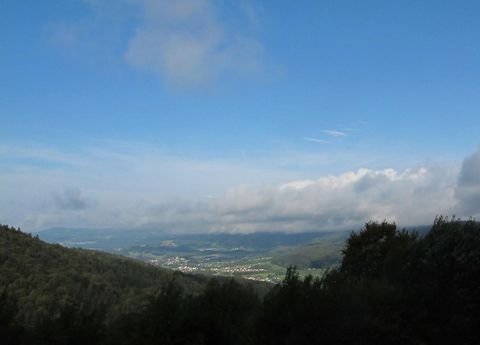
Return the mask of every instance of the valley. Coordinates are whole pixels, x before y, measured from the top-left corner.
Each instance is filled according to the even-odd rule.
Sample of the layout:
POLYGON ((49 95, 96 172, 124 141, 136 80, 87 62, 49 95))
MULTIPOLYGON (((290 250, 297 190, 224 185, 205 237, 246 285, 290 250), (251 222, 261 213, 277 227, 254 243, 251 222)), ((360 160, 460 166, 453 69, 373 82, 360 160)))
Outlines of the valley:
POLYGON ((340 255, 344 240, 350 232, 318 232, 289 234, 279 233, 229 234, 220 233, 198 234, 170 234, 148 230, 129 231, 115 230, 50 229, 39 233, 40 238, 49 242, 56 242, 68 247, 78 247, 110 252, 143 261, 156 266, 183 272, 201 274, 209 276, 227 276, 271 283, 278 283, 284 278, 286 267, 296 265, 300 276, 312 275, 321 276, 327 268, 336 265, 340 260, 340 255))

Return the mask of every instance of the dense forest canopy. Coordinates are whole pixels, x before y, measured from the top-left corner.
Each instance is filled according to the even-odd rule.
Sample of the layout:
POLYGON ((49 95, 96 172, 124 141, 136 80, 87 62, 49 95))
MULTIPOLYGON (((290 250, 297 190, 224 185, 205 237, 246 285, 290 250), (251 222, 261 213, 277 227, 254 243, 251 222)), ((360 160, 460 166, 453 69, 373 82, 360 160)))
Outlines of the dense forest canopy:
POLYGON ((340 265, 332 268, 322 277, 299 277, 294 266, 288 267, 283 282, 272 287, 268 293, 261 294, 253 287, 232 279, 206 279, 158 269, 127 259, 97 252, 65 248, 44 243, 36 238, 7 226, 0 227, 0 335, 3 343, 14 344, 301 344, 477 344, 480 337, 480 290, 478 284, 480 273, 480 222, 438 217, 428 233, 421 236, 414 232, 398 229, 394 223, 369 222, 361 231, 352 233, 345 244, 340 265))

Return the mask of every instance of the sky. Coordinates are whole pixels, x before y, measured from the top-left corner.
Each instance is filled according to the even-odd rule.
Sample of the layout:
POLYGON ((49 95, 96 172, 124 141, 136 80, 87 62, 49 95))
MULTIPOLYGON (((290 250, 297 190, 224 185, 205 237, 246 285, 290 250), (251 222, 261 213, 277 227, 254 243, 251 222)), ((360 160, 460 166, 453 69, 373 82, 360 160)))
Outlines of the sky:
POLYGON ((390 220, 404 226, 431 224, 436 214, 479 217, 480 213, 480 1, 367 1, 168 0, 0 0, 0 222, 35 232, 49 227, 147 229, 177 232, 317 231, 358 228, 368 220, 390 220))

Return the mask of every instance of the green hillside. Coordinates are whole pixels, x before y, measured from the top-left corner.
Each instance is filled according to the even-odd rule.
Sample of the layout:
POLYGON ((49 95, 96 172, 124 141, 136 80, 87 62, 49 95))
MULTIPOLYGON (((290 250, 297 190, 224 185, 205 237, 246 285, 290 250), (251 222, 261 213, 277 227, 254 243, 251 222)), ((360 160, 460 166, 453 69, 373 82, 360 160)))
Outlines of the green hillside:
POLYGON ((0 292, 16 300, 16 317, 21 324, 33 325, 60 313, 66 308, 74 307, 86 312, 103 312, 108 320, 120 314, 136 310, 146 303, 146 297, 157 293, 172 280, 191 293, 199 292, 207 281, 206 277, 189 275, 154 267, 128 258, 90 250, 65 248, 59 245, 48 244, 28 234, 7 226, 0 226, 0 292))
POLYGON ((326 269, 339 264, 341 260, 341 252, 345 244, 345 241, 349 234, 349 232, 339 232, 337 233, 332 233, 309 242, 300 246, 286 247, 279 248, 271 252, 272 258, 272 262, 279 266, 286 267, 290 265, 294 265, 298 268, 315 268, 326 269))
POLYGON ((38 239, 6 226, 0 227, 0 340, 7 345, 81 345, 232 344, 242 345, 381 344, 395 345, 442 344, 475 345, 480 337, 480 291, 477 286, 480 273, 480 222, 438 217, 429 231, 422 234, 397 228, 396 224, 368 222, 362 230, 350 234, 343 245, 340 263, 320 277, 301 276, 294 266, 289 266, 283 280, 261 296, 254 287, 232 279, 210 279, 205 285, 205 279, 163 270, 116 256, 46 244, 38 239))

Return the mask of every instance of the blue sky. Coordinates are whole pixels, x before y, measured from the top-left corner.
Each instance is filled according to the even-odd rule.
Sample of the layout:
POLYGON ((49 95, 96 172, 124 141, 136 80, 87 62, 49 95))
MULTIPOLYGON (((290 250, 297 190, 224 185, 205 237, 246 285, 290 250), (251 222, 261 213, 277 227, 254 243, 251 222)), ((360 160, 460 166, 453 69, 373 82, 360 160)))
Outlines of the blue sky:
MULTIPOLYGON (((463 212, 459 181, 466 163, 478 150, 480 122, 480 40, 479 1, 302 1, 294 4, 290 1, 132 0, 8 1, 0 2, 0 122, 3 130, 0 140, 0 191, 4 194, 0 221, 36 230, 51 226, 107 226, 128 227, 151 226, 173 231, 242 231, 271 230, 299 231, 355 226, 374 217, 421 223, 441 212, 475 215, 476 211, 463 212), (440 204, 411 219, 398 196, 398 184, 411 181, 411 197, 443 185, 445 196, 440 204), (372 194, 364 195, 365 180, 381 180, 372 194), (177 220, 180 206, 189 208, 190 223, 177 220), (342 209, 335 208, 337 188, 342 188, 342 209), (270 217, 251 217, 252 210, 263 211, 270 217), (293 199, 300 203, 293 210, 283 205, 293 199), (285 192, 286 186, 295 186, 297 197, 285 192), (421 186, 412 182, 425 171, 421 186), (312 209, 303 210, 301 202, 310 202, 312 209), (338 217, 341 210, 356 217, 338 217), (137 210, 120 219, 127 209, 137 210), (362 195, 371 201, 362 205, 362 195), (227 211, 218 205, 230 205, 227 211)), ((421 208, 437 195, 425 194, 425 200, 411 207, 421 208)))

